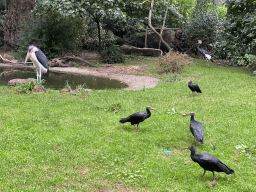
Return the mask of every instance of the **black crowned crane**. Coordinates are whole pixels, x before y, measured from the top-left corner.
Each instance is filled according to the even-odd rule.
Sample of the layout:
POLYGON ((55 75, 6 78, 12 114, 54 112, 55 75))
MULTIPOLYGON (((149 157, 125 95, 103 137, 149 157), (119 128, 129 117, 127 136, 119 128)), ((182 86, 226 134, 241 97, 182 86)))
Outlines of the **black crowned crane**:
POLYGON ((204 56, 204 58, 207 62, 207 63, 210 68, 209 62, 208 64, 208 60, 211 60, 213 63, 213 60, 209 52, 203 49, 199 48, 200 44, 202 44, 202 41, 200 40, 198 40, 198 43, 195 43, 199 46, 197 47, 199 52, 204 56))
POLYGON ((42 72, 44 76, 48 76, 49 75, 49 71, 48 60, 45 54, 37 47, 33 45, 30 45, 28 49, 27 55, 25 61, 25 65, 27 61, 30 58, 33 63, 34 67, 35 66, 37 74, 37 82, 40 82, 41 80, 41 74, 42 72))
POLYGON ((201 143, 202 145, 204 142, 204 129, 202 123, 198 121, 195 121, 194 118, 195 114, 192 112, 189 113, 183 116, 191 115, 189 116, 191 116, 190 123, 190 130, 194 137, 194 142, 196 139, 196 141, 201 143))
POLYGON ((132 126, 133 125, 137 131, 139 131, 138 128, 139 123, 144 121, 146 119, 150 117, 151 115, 151 114, 150 110, 154 110, 158 112, 159 113, 157 110, 149 106, 147 107, 146 108, 147 113, 145 112, 138 112, 131 115, 126 118, 120 118, 122 119, 118 122, 123 123, 130 122, 132 126), (135 126, 137 123, 137 127, 135 126))
MULTIPOLYGON (((192 92, 193 94, 195 92, 202 93, 198 85, 194 83, 193 84, 191 80, 188 80, 186 84, 188 84, 188 86, 192 92)), ((194 94, 193 95, 194 97, 194 94)))
POLYGON ((235 171, 229 168, 219 160, 219 159, 212 155, 207 153, 202 153, 196 154, 196 150, 195 150, 194 146, 191 146, 184 148, 181 150, 188 149, 191 151, 191 158, 193 161, 198 163, 204 170, 204 172, 202 176, 204 176, 205 172, 207 171, 211 171, 213 174, 213 180, 215 180, 215 176, 214 171, 220 172, 224 172, 227 174, 235 174, 235 171))

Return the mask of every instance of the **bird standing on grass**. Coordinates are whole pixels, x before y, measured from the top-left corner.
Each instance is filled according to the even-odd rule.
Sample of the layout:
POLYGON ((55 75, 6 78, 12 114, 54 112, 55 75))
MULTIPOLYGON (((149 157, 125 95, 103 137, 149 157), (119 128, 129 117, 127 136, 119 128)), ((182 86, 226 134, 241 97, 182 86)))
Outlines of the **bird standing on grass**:
POLYGON ((41 80, 41 73, 43 73, 43 75, 47 77, 49 74, 49 67, 48 60, 45 54, 37 47, 33 45, 30 45, 28 49, 27 55, 25 61, 25 65, 27 61, 30 58, 33 63, 34 67, 35 66, 37 74, 37 82, 40 82, 41 80))
POLYGON ((200 44, 202 44, 202 41, 200 40, 198 40, 198 43, 195 43, 199 46, 197 47, 199 52, 204 56, 204 58, 207 62, 207 63, 210 68, 209 62, 208 64, 208 60, 211 60, 213 63, 213 60, 209 52, 203 49, 199 48, 200 44))
POLYGON ((192 92, 193 94, 194 97, 194 92, 202 93, 198 85, 194 83, 193 84, 191 80, 188 80, 186 84, 188 84, 188 86, 192 92))
POLYGON ((227 174, 235 174, 235 171, 229 168, 219 160, 219 159, 212 155, 207 153, 202 153, 196 154, 196 150, 195 150, 194 146, 191 146, 184 148, 181 150, 188 149, 191 151, 191 158, 193 161, 198 163, 204 170, 204 172, 202 176, 204 176, 205 172, 207 171, 211 171, 213 174, 213 180, 215 180, 215 176, 214 171, 220 172, 224 172, 227 174))
POLYGON ((130 122, 132 126, 133 125, 135 127, 136 131, 139 131, 138 128, 139 123, 144 121, 146 119, 150 117, 151 115, 151 114, 150 110, 154 110, 158 112, 159 113, 157 110, 149 106, 147 107, 146 108, 147 113, 145 112, 138 112, 131 115, 126 118, 120 118, 122 119, 118 122, 123 123, 130 122), (135 126, 137 123, 137 127, 135 126))
POLYGON ((191 116, 190 123, 190 130, 194 137, 194 142, 196 139, 196 141, 201 143, 202 145, 204 142, 204 129, 202 123, 198 121, 195 121, 194 118, 195 114, 192 112, 189 113, 183 116, 191 115, 189 116, 191 116))

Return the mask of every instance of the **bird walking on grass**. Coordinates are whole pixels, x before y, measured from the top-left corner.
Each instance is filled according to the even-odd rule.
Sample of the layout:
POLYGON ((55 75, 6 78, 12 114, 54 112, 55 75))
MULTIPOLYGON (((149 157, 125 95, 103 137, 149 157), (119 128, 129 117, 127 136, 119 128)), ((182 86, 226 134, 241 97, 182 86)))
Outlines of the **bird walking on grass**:
POLYGON ((183 116, 191 115, 189 116, 191 116, 190 123, 190 130, 194 137, 194 142, 196 139, 196 141, 201 143, 202 145, 204 142, 204 129, 202 123, 198 121, 195 121, 194 116, 196 115, 192 112, 189 113, 183 116))
POLYGON ((197 47, 199 52, 203 55, 205 60, 206 60, 209 67, 210 67, 209 62, 208 64, 208 60, 211 60, 213 62, 212 56, 211 56, 209 52, 203 49, 199 48, 199 47, 202 43, 202 41, 200 40, 198 40, 198 43, 195 43, 199 46, 197 47))
POLYGON ((194 97, 194 94, 195 96, 194 92, 202 93, 202 92, 198 85, 194 83, 193 84, 191 80, 188 80, 186 84, 188 84, 188 86, 192 92, 194 97))
POLYGON ((202 153, 196 154, 196 150, 193 145, 188 147, 184 148, 181 150, 188 149, 191 151, 191 159, 195 162, 199 164, 204 170, 204 172, 202 176, 204 176, 205 172, 207 171, 211 171, 213 174, 213 180, 215 180, 215 176, 214 171, 219 172, 224 172, 227 174, 235 174, 235 171, 229 168, 217 158, 214 156, 210 154, 206 153, 202 153))
POLYGON ((27 61, 30 58, 33 63, 34 67, 35 66, 37 74, 37 82, 40 82, 41 80, 41 74, 42 72, 44 76, 48 76, 49 74, 49 67, 48 60, 45 54, 37 47, 33 45, 30 45, 28 49, 27 55, 25 61, 25 65, 27 61))
POLYGON ((144 122, 143 121, 151 116, 151 114, 150 110, 154 110, 158 112, 159 113, 157 110, 149 106, 147 107, 146 108, 147 113, 145 112, 138 112, 131 115, 126 118, 120 118, 122 119, 118 122, 123 123, 130 122, 131 124, 132 125, 133 125, 137 132, 138 130, 139 132, 138 126, 140 122, 144 122), (137 128, 136 126, 137 124, 137 128))

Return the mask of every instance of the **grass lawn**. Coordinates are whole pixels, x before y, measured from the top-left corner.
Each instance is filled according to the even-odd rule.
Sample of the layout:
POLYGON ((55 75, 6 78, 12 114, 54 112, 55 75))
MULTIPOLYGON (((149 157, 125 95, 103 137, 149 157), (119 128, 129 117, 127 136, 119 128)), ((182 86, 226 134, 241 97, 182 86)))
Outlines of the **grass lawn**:
MULTIPOLYGON (((120 90, 97 90, 88 97, 75 96, 54 91, 43 93, 19 94, 14 89, 6 87, 0 87, 0 141, 0 191, 165 191, 256 191, 256 132, 255 109, 256 91, 255 84, 256 80, 246 69, 221 66, 217 65, 210 68, 202 64, 202 60, 195 60, 191 66, 185 67, 182 80, 174 82, 160 82, 156 88, 150 89, 124 91, 120 90), (217 181, 213 181, 213 174, 209 171, 202 177, 203 169, 196 163, 191 160, 189 150, 180 150, 193 144, 198 153, 204 152, 214 155, 229 167, 235 171, 236 175, 227 175, 223 173, 215 173, 217 181), (122 124, 118 123, 120 119, 138 111, 145 111, 146 106, 150 106, 158 110, 160 114, 152 110, 152 116, 139 125, 140 132, 136 132, 130 123, 122 124), (181 115, 192 111, 196 114, 195 119, 204 125, 205 139, 205 144, 195 144, 189 129, 190 116, 184 117, 181 115), (186 83, 189 78, 200 86, 203 94, 197 94, 194 98, 186 83), (164 150, 173 151, 170 155, 165 155, 164 150), (215 150, 211 149, 211 144, 215 146, 215 150)), ((151 62, 147 59, 140 63, 151 62)))

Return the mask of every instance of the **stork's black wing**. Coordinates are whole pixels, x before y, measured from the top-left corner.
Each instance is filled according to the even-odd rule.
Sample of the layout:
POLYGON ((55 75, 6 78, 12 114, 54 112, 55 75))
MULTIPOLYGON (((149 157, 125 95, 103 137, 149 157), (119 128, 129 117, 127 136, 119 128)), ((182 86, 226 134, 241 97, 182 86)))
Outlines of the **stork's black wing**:
POLYGON ((35 54, 39 62, 47 69, 49 68, 48 64, 48 60, 45 54, 38 48, 38 51, 35 51, 35 54))

